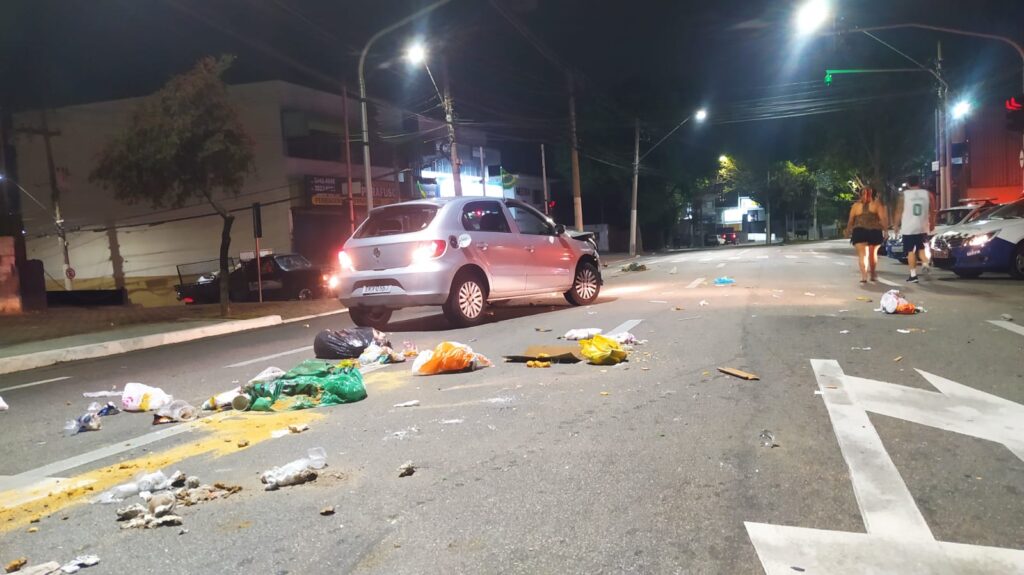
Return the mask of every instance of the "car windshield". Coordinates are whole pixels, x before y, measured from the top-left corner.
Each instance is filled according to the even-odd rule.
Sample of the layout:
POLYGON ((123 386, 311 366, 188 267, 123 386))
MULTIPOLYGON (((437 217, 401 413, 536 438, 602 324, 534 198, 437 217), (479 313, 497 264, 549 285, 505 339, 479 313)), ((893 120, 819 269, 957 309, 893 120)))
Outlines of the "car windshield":
POLYGON ((987 216, 987 219, 999 220, 1010 219, 1017 219, 1024 218, 1024 200, 1019 200, 1015 202, 1007 204, 995 210, 987 216))
POLYGON ((956 208, 954 209, 940 210, 937 216, 937 225, 950 226, 960 223, 971 210, 973 208, 956 208))
POLYGON ((992 205, 983 207, 975 211, 972 215, 965 219, 963 223, 968 223, 988 218, 990 214, 1001 207, 1003 207, 999 205, 992 205))
POLYGON ((438 210, 438 206, 427 204, 411 204, 409 205, 395 205, 374 210, 356 232, 355 237, 360 238, 378 237, 418 232, 426 228, 433 220, 438 210))
POLYGON ((288 255, 280 255, 273 257, 282 270, 286 271, 290 271, 302 269, 308 269, 312 267, 312 264, 303 256, 295 254, 288 255))

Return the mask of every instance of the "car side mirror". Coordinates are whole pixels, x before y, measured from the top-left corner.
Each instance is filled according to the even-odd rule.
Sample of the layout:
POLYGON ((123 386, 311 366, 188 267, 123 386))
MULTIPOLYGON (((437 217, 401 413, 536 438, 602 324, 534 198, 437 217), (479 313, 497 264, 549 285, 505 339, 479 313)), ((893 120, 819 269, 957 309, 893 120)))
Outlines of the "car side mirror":
POLYGON ((561 224, 556 224, 554 229, 555 233, 555 235, 559 236, 563 235, 566 231, 565 225, 561 224))

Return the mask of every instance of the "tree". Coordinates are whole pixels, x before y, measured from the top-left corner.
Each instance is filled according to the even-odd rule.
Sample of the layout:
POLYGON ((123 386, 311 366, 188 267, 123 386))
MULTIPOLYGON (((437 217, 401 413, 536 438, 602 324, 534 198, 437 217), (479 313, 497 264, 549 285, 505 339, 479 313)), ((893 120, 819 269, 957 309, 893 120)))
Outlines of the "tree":
POLYGON ((221 77, 234 61, 232 56, 202 58, 191 71, 173 78, 159 91, 143 100, 134 111, 125 130, 109 141, 100 153, 98 162, 89 179, 114 191, 116 199, 131 204, 147 202, 155 208, 165 207, 180 208, 193 201, 206 201, 222 219, 219 265, 221 314, 226 316, 230 314, 228 291, 228 254, 234 217, 221 201, 226 197, 236 197, 240 192, 246 176, 253 168, 253 144, 227 94, 226 86, 221 77))

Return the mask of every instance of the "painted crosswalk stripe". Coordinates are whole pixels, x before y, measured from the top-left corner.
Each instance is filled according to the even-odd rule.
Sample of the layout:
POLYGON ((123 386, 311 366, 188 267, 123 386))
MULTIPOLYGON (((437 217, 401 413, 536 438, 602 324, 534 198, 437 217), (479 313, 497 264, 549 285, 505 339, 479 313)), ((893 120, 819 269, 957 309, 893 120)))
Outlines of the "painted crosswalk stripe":
POLYGON ((252 359, 239 362, 224 366, 224 368, 235 368, 262 362, 272 359, 289 355, 311 351, 314 346, 307 346, 298 348, 252 359))
POLYGON ((786 254, 784 257, 787 259, 797 259, 797 256, 793 255, 786 254))
POLYGON ((711 257, 704 257, 706 258, 702 258, 698 261, 703 262, 709 262, 713 260, 713 258, 711 257))
POLYGON ((989 323, 1021 335, 1024 336, 1024 326, 1019 325, 1008 321, 996 320, 989 320, 989 323))
POLYGON ((65 380, 70 379, 70 376, 62 376, 64 377, 59 377, 42 380, 8 387, 0 389, 0 392, 4 392, 19 389, 65 380))
POLYGON ((689 284, 686 287, 686 289, 693 289, 695 288, 705 281, 706 277, 701 277, 694 280, 689 284))
POLYGON ((877 280, 878 282, 891 287, 898 287, 901 285, 899 284, 883 278, 879 277, 877 280))
POLYGON ((721 268, 725 267, 726 264, 723 261, 722 263, 718 263, 716 266, 716 268, 721 268))
POLYGON ((607 332, 608 335, 612 335, 620 333, 624 333, 629 331, 633 329, 640 324, 643 320, 636 319, 632 319, 624 322, 618 326, 607 332))
POLYGON ((769 256, 767 255, 761 255, 757 256, 757 259, 769 259, 769 256))

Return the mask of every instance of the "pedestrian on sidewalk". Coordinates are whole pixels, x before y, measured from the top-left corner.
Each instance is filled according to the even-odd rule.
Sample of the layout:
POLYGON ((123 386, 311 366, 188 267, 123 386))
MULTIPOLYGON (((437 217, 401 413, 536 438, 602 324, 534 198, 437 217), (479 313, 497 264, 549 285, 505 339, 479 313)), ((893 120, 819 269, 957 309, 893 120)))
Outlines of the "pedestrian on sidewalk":
POLYGON ((902 233, 902 240, 909 267, 909 275, 906 281, 910 283, 918 283, 917 263, 920 258, 923 273, 930 272, 931 264, 926 244, 935 224, 936 214, 936 204, 933 193, 921 187, 921 182, 919 176, 910 176, 907 183, 908 187, 902 194, 898 202, 895 217, 898 226, 897 233, 902 233))
POLYGON ((888 217, 886 209, 870 187, 862 187, 859 201, 851 207, 846 234, 851 240, 857 251, 858 263, 861 275, 861 285, 877 280, 877 252, 879 247, 883 242, 883 230, 888 229, 888 217))

